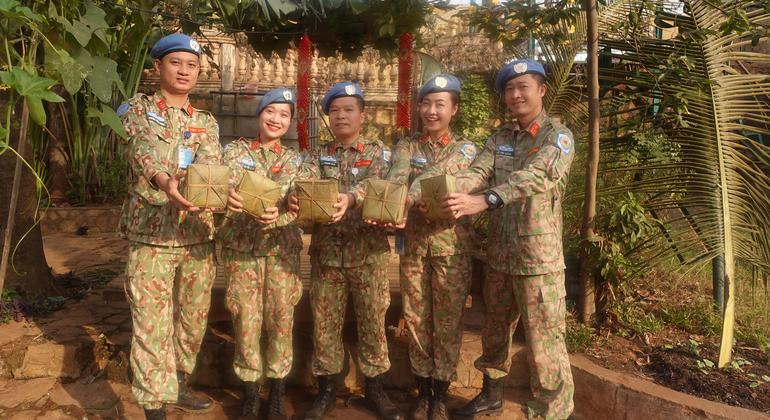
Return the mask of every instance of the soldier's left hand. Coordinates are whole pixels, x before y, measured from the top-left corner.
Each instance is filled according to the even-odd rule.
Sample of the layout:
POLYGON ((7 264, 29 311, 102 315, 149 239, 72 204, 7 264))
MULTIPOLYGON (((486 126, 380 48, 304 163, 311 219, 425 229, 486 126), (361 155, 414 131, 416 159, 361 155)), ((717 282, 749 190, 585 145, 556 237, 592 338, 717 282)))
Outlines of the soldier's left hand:
POLYGON ((243 211, 243 207, 242 203, 243 201, 242 197, 237 194, 233 188, 230 187, 227 202, 227 207, 231 212, 239 213, 243 211))
POLYGON ((456 220, 463 216, 471 216, 485 211, 488 207, 485 199, 483 195, 471 195, 463 193, 449 193, 442 203, 442 210, 449 212, 452 216, 456 220))
POLYGON ((265 209, 265 213, 257 219, 260 224, 267 225, 274 223, 278 219, 279 215, 279 211, 278 207, 270 207, 265 209))

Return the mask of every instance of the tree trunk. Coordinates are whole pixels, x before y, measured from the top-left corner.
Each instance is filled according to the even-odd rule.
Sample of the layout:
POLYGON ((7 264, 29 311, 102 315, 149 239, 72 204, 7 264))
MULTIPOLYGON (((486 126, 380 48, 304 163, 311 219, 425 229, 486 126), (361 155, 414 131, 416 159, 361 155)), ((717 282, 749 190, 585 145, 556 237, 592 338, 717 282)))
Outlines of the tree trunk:
POLYGON ((596 310, 595 283, 592 266, 590 266, 589 255, 590 240, 595 236, 594 227, 596 212, 596 189, 600 150, 599 145, 599 130, 600 114, 599 105, 598 50, 598 12, 596 0, 583 0, 587 18, 587 72, 589 109, 588 154, 586 161, 585 182, 585 197, 582 230, 583 245, 581 249, 580 295, 579 304, 580 320, 585 323, 590 322, 596 310))
MULTIPOLYGON (((67 117, 66 113, 69 107, 71 112, 76 112, 72 107, 70 99, 63 103, 46 103, 46 112, 49 117, 47 125, 49 130, 47 156, 47 185, 51 198, 51 203, 56 206, 68 205, 66 194, 70 189, 66 139, 67 133, 67 117)), ((70 98, 62 86, 58 85, 51 89, 63 98, 70 98)))
MULTIPOLYGON (((40 226, 35 224, 35 218, 38 199, 35 186, 35 178, 27 166, 22 166, 15 215, 12 226, 7 226, 13 188, 0 188, 0 232, 4 239, 8 228, 12 229, 7 270, 4 274, 4 283, 2 291, 12 288, 25 297, 32 297, 52 294, 55 290, 50 269, 47 264, 45 257, 40 226)), ((18 157, 11 151, 5 151, 0 157, 0 185, 12 186, 18 157)), ((27 142, 26 134, 23 138, 15 129, 11 136, 11 143, 18 151, 22 141, 27 142)), ((33 162, 33 152, 31 144, 25 144, 23 156, 27 162, 33 162)), ((26 125, 23 114, 18 107, 12 120, 22 122, 22 128, 26 125)), ((0 243, 0 248, 4 247, 4 241, 0 243)))

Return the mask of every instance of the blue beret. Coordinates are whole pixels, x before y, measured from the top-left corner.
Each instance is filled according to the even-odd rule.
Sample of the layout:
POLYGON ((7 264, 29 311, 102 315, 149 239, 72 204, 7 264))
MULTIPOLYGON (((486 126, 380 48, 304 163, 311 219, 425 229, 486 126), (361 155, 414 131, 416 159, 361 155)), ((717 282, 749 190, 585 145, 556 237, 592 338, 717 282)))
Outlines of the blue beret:
POLYGON ((341 82, 333 85, 325 95, 323 99, 322 106, 323 112, 328 115, 330 105, 333 100, 339 97, 346 97, 351 96, 358 97, 364 100, 364 96, 360 87, 357 83, 349 81, 341 82))
POLYGON ((175 33, 166 36, 157 41, 150 52, 150 56, 154 59, 160 59, 169 53, 182 51, 191 53, 200 56, 201 48, 197 41, 196 41, 189 36, 181 33, 175 33))
POLYGON ((506 83, 512 79, 525 74, 539 74, 546 78, 545 70, 542 65, 537 61, 530 59, 521 59, 519 60, 515 60, 503 66, 497 74, 495 85, 496 89, 500 92, 504 92, 506 83))
POLYGON ((461 84, 458 78, 453 75, 443 73, 435 76, 423 85, 418 94, 417 102, 420 102, 428 93, 447 92, 455 92, 459 94, 461 91, 461 84))
POLYGON ((260 115, 263 109, 269 105, 275 103, 285 103, 290 105, 292 115, 293 115, 296 101, 294 93, 290 88, 280 87, 268 91, 261 99, 256 109, 256 115, 260 115))

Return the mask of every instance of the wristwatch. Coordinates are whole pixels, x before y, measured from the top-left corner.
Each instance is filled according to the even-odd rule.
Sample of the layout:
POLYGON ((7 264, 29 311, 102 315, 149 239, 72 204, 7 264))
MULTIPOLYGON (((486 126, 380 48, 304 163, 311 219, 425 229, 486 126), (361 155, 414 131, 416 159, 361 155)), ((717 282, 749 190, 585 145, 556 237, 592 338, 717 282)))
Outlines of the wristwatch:
POLYGON ((488 191, 484 193, 485 200, 490 210, 499 208, 503 206, 503 201, 498 194, 493 191, 488 191))

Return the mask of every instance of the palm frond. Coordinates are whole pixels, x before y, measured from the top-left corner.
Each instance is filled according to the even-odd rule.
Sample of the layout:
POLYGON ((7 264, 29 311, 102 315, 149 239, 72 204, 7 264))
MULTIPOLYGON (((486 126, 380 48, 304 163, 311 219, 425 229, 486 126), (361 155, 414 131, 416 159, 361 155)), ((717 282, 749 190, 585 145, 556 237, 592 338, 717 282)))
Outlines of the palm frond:
MULTIPOLYGON (((623 127, 615 127, 615 134, 620 136, 653 126, 679 147, 678 163, 654 167, 639 163, 625 167, 623 142, 609 142, 603 149, 604 170, 616 173, 645 174, 655 168, 657 175, 638 178, 620 188, 652 195, 646 207, 671 214, 664 222, 677 247, 661 249, 652 237, 635 250, 644 262, 652 264, 684 250, 689 252, 687 264, 724 255, 727 291, 720 365, 724 366, 730 359, 733 340, 735 260, 739 259, 767 273, 770 268, 770 148, 751 137, 751 133, 768 134, 770 108, 765 101, 770 93, 770 79, 766 75, 746 74, 735 64, 745 60, 755 63, 770 63, 770 56, 750 51, 750 35, 721 34, 721 25, 733 10, 747 10, 750 23, 757 28, 768 23, 770 14, 759 2, 739 0, 725 2, 718 8, 703 0, 685 1, 685 11, 677 15, 660 12, 677 25, 678 35, 671 39, 646 38, 642 35, 631 39, 602 39, 602 45, 612 50, 617 64, 601 73, 603 80, 612 82, 611 93, 615 101, 623 98, 633 106, 622 109, 607 107, 613 113, 603 115, 632 122, 623 127)), ((617 191, 605 190, 605 194, 617 191)))

